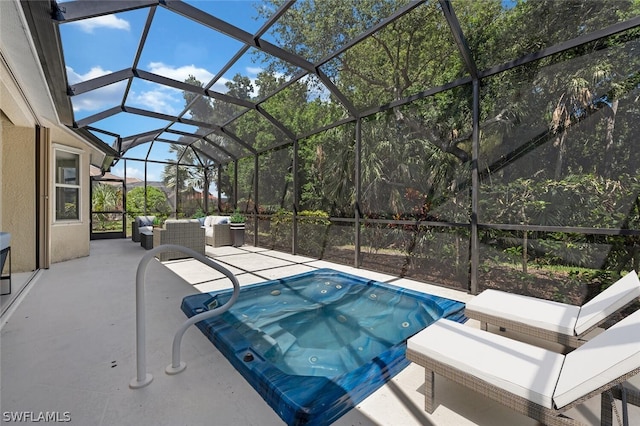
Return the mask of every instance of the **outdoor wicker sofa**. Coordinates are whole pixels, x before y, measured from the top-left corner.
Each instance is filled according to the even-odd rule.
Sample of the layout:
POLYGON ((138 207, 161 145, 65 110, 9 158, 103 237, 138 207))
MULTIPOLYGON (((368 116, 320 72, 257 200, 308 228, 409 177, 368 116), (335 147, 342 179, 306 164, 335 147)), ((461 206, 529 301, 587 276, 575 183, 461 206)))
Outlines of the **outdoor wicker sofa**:
MULTIPOLYGON (((165 221, 163 228, 153 228, 153 248, 157 247, 163 244, 174 244, 186 247, 192 249, 201 254, 205 255, 205 243, 204 230, 197 219, 171 219, 165 221)), ((157 256, 160 261, 164 261, 188 257, 187 255, 181 252, 173 251, 160 252, 157 256)))
POLYGON ((577 306, 489 289, 484 291, 465 305, 465 316, 480 321, 482 330, 487 330, 488 323, 511 331, 562 344, 570 348, 576 348, 585 342, 585 336, 612 316, 640 298, 640 281, 636 272, 631 271, 606 289, 593 299, 582 306, 577 306))
MULTIPOLYGON (((628 379, 640 373, 640 311, 637 311, 568 354, 564 355, 546 349, 445 319, 440 319, 412 337, 408 339, 406 355, 409 360, 425 368, 425 410, 430 414, 435 410, 434 379, 436 374, 482 394, 518 412, 548 425, 581 423, 566 416, 568 410, 597 395, 602 395, 601 410, 601 424, 611 424, 611 400, 609 391, 628 379)), ((626 396, 627 403, 638 404, 640 397, 635 392, 626 396)))

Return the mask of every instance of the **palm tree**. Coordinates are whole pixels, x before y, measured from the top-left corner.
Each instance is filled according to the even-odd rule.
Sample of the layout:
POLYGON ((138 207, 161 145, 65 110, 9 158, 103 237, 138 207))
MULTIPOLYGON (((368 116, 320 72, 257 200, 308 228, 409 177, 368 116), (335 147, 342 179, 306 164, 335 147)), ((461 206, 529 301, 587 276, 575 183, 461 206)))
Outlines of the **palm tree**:
MULTIPOLYGON (((114 186, 102 183, 94 184, 92 191, 92 212, 98 212, 113 211, 117 209, 120 196, 118 189, 114 186)), ((102 231, 106 230, 106 226, 109 221, 109 214, 105 213, 98 213, 94 215, 98 223, 97 229, 102 231)))
MULTIPOLYGON (((163 171, 163 182, 167 188, 172 188, 179 193, 201 189, 204 197, 208 197, 210 184, 215 180, 216 169, 213 167, 214 163, 211 159, 196 155, 195 151, 188 145, 175 143, 170 145, 169 152, 175 154, 175 158, 167 161, 176 161, 176 163, 166 164, 163 171)), ((204 210, 204 206, 200 203, 199 207, 204 210)), ((178 200, 176 200, 176 207, 178 210, 178 200)))

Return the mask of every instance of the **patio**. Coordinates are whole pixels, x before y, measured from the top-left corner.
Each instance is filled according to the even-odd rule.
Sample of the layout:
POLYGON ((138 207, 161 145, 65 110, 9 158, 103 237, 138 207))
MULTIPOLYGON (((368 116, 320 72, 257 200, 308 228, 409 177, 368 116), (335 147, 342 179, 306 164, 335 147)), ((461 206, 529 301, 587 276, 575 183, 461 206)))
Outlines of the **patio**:
MULTIPOLYGON (((0 0, 0 231, 12 233, 12 294, 0 297, 0 422, 32 423, 42 416, 81 425, 266 425, 283 423, 262 398, 194 326, 188 330, 181 348, 188 370, 174 377, 166 375, 174 332, 186 319, 178 306, 185 295, 228 287, 229 281, 194 260, 151 262, 147 275, 147 362, 154 383, 134 391, 128 386, 135 373, 135 274, 145 249, 125 238, 131 219, 141 214, 186 218, 239 211, 246 216, 247 246, 209 249, 206 253, 232 270, 243 285, 327 267, 466 302, 488 288, 580 305, 599 294, 624 271, 640 270, 640 212, 637 138, 640 120, 640 3, 633 1, 383 0, 350 4, 342 0, 195 1, 191 0, 67 1, 0 0)), ((444 379, 436 379, 437 410, 426 414, 424 369, 413 364, 339 420, 337 425, 528 425, 534 422, 444 379)), ((600 396, 567 413, 585 424, 600 424, 600 396)), ((640 424, 640 407, 629 407, 631 424, 640 424)))
MULTIPOLYGON (((128 383, 135 375, 135 270, 145 251, 137 244, 123 240, 92 241, 90 256, 56 264, 36 276, 2 318, 1 353, 1 402, 4 422, 8 413, 56 412, 62 417, 67 412, 73 425, 174 425, 178 424, 275 425, 284 423, 244 379, 194 326, 186 332, 182 345, 182 359, 189 367, 177 376, 164 375, 164 368, 170 363, 172 335, 186 318, 179 309, 180 300, 188 294, 228 287, 230 283, 219 274, 190 259, 172 261, 165 263, 151 262, 147 271, 147 370, 155 377, 150 386, 137 390, 130 389, 128 383)), ((525 425, 536 423, 459 386, 436 378, 436 394, 441 403, 432 416, 424 412, 424 370, 413 364, 337 421, 336 425, 525 425)), ((256 247, 207 247, 207 254, 229 268, 243 285, 327 267, 462 301, 471 300, 469 294, 441 287, 256 247)), ((586 424, 599 424, 599 398, 594 398, 568 413, 586 424)), ((629 407, 630 424, 640 423, 640 408, 629 407)))

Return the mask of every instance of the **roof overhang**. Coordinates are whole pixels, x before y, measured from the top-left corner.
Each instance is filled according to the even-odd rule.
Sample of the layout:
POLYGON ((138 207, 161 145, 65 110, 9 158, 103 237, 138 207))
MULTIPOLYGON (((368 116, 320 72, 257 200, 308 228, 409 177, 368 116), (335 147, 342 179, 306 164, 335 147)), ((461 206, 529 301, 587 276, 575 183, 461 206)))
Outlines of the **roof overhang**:
POLYGON ((83 140, 96 149, 105 154, 104 160, 100 166, 106 171, 118 154, 114 149, 87 130, 75 128, 74 123, 74 116, 72 106, 66 91, 67 84, 67 76, 64 64, 61 40, 58 28, 51 16, 54 12, 55 2, 51 1, 29 1, 21 0, 20 2, 46 81, 56 112, 59 123, 69 128, 83 140))

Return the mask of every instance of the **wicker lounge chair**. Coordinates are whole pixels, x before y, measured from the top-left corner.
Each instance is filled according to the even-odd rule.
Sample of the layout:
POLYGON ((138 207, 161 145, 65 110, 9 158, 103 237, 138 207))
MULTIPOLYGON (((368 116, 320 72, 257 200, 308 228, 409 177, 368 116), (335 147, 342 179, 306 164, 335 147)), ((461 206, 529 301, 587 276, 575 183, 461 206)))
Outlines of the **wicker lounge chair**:
POLYGON ((206 216, 203 226, 205 231, 205 243, 214 247, 226 246, 230 246, 232 242, 231 239, 231 234, 229 221, 229 217, 225 216, 206 216))
POLYGON ((640 387, 637 386, 627 381, 618 386, 607 391, 607 396, 603 396, 601 399, 601 425, 605 425, 608 426, 613 424, 614 417, 614 410, 616 416, 615 417, 618 425, 622 423, 625 426, 629 426, 628 413, 624 404, 622 407, 622 416, 625 420, 621 422, 620 416, 621 414, 617 409, 615 411, 612 402, 614 398, 620 400, 624 403, 640 407, 640 387))
POLYGON ((487 323, 512 331, 562 344, 570 348, 576 348, 585 342, 584 336, 600 325, 610 317, 640 298, 640 281, 634 270, 626 275, 583 306, 578 306, 566 304, 493 290, 486 290, 466 304, 465 316, 480 321, 482 330, 487 330, 487 323))
POLYGON ((156 216, 137 216, 132 223, 132 241, 137 242, 141 242, 141 238, 140 233, 142 231, 153 231, 153 224, 156 216))
MULTIPOLYGON (((566 411, 595 396, 602 394, 640 372, 640 311, 637 311, 565 356, 536 346, 444 319, 440 319, 408 340, 406 356, 411 361, 425 368, 425 409, 429 414, 435 410, 434 393, 434 376, 437 374, 476 391, 518 412, 546 424, 580 424, 565 416, 566 411)), ((611 422, 610 405, 603 403, 601 420, 611 422)), ((638 403, 638 395, 633 395, 627 401, 638 403)))

